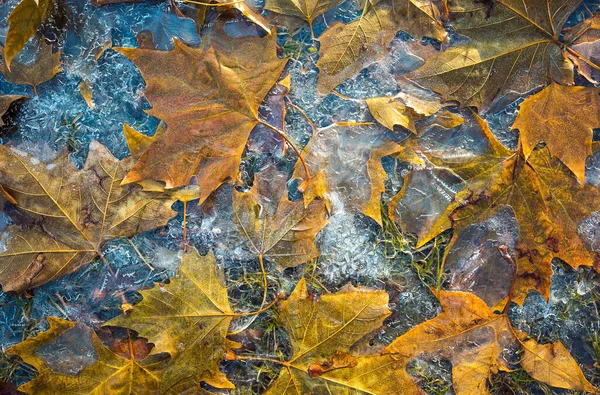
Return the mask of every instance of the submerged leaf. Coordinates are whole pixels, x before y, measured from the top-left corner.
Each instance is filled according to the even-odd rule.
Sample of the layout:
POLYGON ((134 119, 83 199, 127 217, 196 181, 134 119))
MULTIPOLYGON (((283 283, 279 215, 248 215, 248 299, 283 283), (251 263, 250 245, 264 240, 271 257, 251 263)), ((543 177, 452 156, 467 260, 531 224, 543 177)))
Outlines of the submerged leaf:
POLYGON ((438 316, 417 326, 395 340, 382 353, 391 355, 403 361, 401 375, 407 375, 405 368, 412 359, 425 357, 443 359, 452 362, 452 382, 457 395, 474 394, 490 394, 488 384, 490 377, 500 371, 510 371, 507 353, 511 351, 524 351, 520 364, 525 371, 538 380, 552 386, 574 390, 596 392, 596 388, 589 383, 576 363, 561 343, 541 345, 532 339, 526 340, 526 335, 512 327, 506 313, 496 314, 478 297, 469 293, 440 291, 440 302, 443 310, 438 316))
POLYGON ((215 33, 211 47, 206 50, 190 48, 176 41, 175 50, 167 52, 151 50, 122 48, 118 50, 137 64, 147 83, 146 96, 154 108, 148 112, 167 123, 167 130, 149 146, 123 181, 125 183, 153 180, 164 183, 166 188, 173 188, 187 184, 194 175, 200 188, 200 204, 223 182, 237 177, 240 160, 251 130, 258 124, 258 108, 271 88, 275 84, 287 61, 276 56, 276 33, 264 38, 252 37, 237 39, 229 37, 223 32, 215 33))
POLYGON ((2 118, 9 109, 13 103, 18 102, 16 101, 27 99, 27 97, 26 96, 16 95, 0 95, 0 126, 4 125, 2 118))
POLYGON ((14 57, 23 49, 25 45, 34 34, 45 17, 52 9, 54 5, 52 0, 23 0, 15 8, 8 17, 9 27, 6 37, 5 43, 4 60, 6 67, 10 70, 11 63, 14 57))
POLYGON ((37 86, 52 79, 55 75, 59 73, 61 65, 60 58, 61 51, 59 50, 55 53, 53 53, 52 45, 42 42, 37 60, 30 65, 14 61, 9 70, 5 61, 0 70, 4 75, 7 81, 16 84, 24 84, 32 86, 36 95, 37 93, 37 86))
MULTIPOLYGON (((329 203, 336 202, 338 207, 354 213, 363 213, 381 225, 381 213, 380 208, 381 194, 384 190, 384 181, 387 175, 381 163, 383 157, 395 154, 403 150, 400 146, 386 139, 382 129, 376 126, 360 124, 335 124, 330 127, 319 130, 311 139, 303 151, 302 155, 311 173, 318 176, 308 184, 309 193, 304 195, 310 197, 319 196, 324 198, 329 203)), ((298 178, 303 177, 303 167, 297 163, 293 177, 298 178)))
POLYGON ((445 39, 446 33, 440 21, 439 10, 432 0, 362 0, 363 9, 359 18, 346 24, 338 21, 330 26, 320 37, 320 57, 317 63, 320 72, 318 82, 318 89, 320 93, 327 94, 340 83, 356 74, 370 63, 383 56, 387 46, 399 30, 403 30, 419 38, 427 36, 440 40, 445 39))
POLYGON ((253 187, 246 193, 234 191, 233 196, 233 203, 234 219, 241 235, 244 235, 251 247, 260 259, 264 257, 275 263, 280 270, 297 266, 319 256, 319 251, 314 244, 316 235, 327 225, 324 202, 316 199, 308 202, 302 200, 290 201, 288 197, 288 191, 285 185, 285 178, 273 171, 263 171, 256 174, 253 187))
POLYGON ((170 207, 176 200, 151 193, 143 192, 139 186, 120 186, 121 180, 132 165, 132 157, 119 161, 102 145, 94 141, 90 145, 89 155, 84 168, 78 171, 70 164, 67 152, 51 163, 47 164, 30 155, 5 146, 0 146, 0 183, 22 211, 36 219, 39 225, 24 229, 14 226, 9 227, 3 236, 4 247, 0 255, 0 281, 4 292, 14 291, 19 292, 35 287, 73 272, 89 263, 97 256, 102 256, 101 249, 105 242, 112 239, 131 236, 163 225, 176 214, 170 207))
POLYGON ((455 228, 452 244, 460 232, 469 225, 489 219, 505 206, 513 208, 519 229, 519 234, 516 246, 517 264, 517 276, 513 289, 513 302, 522 303, 530 289, 541 293, 545 298, 549 297, 552 268, 551 262, 555 258, 561 259, 574 268, 581 266, 594 266, 598 258, 595 252, 588 251, 578 232, 578 225, 591 214, 600 209, 600 191, 591 185, 580 184, 563 164, 551 156, 547 147, 532 151, 526 161, 520 152, 507 151, 492 135, 484 121, 479 119, 487 146, 485 153, 465 161, 451 156, 429 157, 436 165, 450 168, 466 182, 465 188, 458 192, 453 200, 429 228, 429 233, 419 239, 419 247, 446 229, 455 228))
MULTIPOLYGON (((62 338, 70 335, 69 331, 75 331, 78 327, 76 323, 53 317, 47 317, 50 327, 47 331, 40 333, 35 337, 26 340, 10 348, 6 353, 18 355, 28 364, 33 366, 38 372, 38 376, 31 381, 21 386, 19 390, 29 394, 51 395, 60 394, 70 395, 91 394, 103 394, 126 395, 159 394, 160 381, 166 361, 162 355, 151 355, 139 361, 131 350, 126 357, 116 354, 104 346, 91 328, 83 327, 90 333, 94 354, 92 360, 76 374, 60 374, 49 360, 49 356, 42 355, 41 350, 53 344, 59 344, 62 338)), ((81 337, 78 341, 85 341, 81 337)))
POLYGON ((156 345, 154 352, 168 352, 172 359, 165 371, 164 379, 161 388, 164 393, 176 385, 180 389, 185 385, 193 386, 203 382, 218 388, 233 388, 233 384, 219 370, 219 364, 223 360, 227 347, 227 333, 234 314, 231 310, 222 274, 217 269, 215 259, 211 252, 203 258, 194 248, 191 253, 182 253, 180 266, 176 276, 172 278, 169 284, 156 286, 149 290, 141 291, 143 300, 128 313, 108 321, 105 325, 120 326, 132 329, 156 345))

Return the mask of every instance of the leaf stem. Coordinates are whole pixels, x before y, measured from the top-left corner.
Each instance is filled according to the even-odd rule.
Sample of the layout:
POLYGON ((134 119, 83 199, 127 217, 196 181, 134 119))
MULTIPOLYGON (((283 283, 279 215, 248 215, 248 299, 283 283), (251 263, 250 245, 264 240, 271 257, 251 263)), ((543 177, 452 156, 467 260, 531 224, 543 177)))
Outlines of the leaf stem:
POLYGON ((292 366, 287 362, 270 358, 259 357, 249 356, 239 355, 235 355, 235 360, 260 361, 258 362, 269 362, 274 363, 288 367, 292 366))
POLYGON ((296 110, 306 119, 308 124, 310 125, 312 129, 314 134, 316 134, 318 130, 314 123, 313 122, 307 115, 303 109, 296 105, 286 96, 285 99, 291 107, 292 107, 296 110))
POLYGON ((593 68, 599 71, 600 71, 600 65, 595 64, 594 62, 588 59, 579 53, 568 46, 566 46, 566 50, 581 60, 586 63, 593 68))
POLYGON ((310 181, 310 173, 307 165, 301 153, 294 143, 288 138, 284 132, 266 122, 262 120, 258 119, 259 123, 269 128, 275 132, 283 138, 286 142, 294 151, 298 157, 303 166, 306 176, 306 181, 310 181))

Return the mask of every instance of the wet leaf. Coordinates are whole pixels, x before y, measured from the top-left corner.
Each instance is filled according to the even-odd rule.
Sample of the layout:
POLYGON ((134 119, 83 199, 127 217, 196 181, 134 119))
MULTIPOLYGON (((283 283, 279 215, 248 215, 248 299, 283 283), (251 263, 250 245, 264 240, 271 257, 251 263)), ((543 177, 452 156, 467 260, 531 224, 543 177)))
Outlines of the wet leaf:
POLYGON ((42 41, 38 58, 31 64, 26 64, 14 60, 9 71, 5 62, 0 69, 7 81, 16 84, 24 84, 32 86, 37 96, 37 86, 52 79, 57 74, 61 71, 61 66, 60 57, 61 51, 59 50, 55 53, 53 53, 52 45, 42 41))
POLYGON ((396 125, 404 127, 413 133, 418 134, 415 124, 415 122, 422 120, 440 111, 445 105, 441 103, 441 99, 434 97, 427 97, 409 93, 404 91, 392 97, 376 97, 365 99, 371 113, 377 121, 392 131, 396 125))
POLYGON ((27 99, 27 97, 26 96, 16 95, 0 95, 0 126, 4 125, 2 118, 6 113, 9 109, 13 103, 18 102, 16 101, 27 99))
POLYGON ((552 268, 551 263, 554 258, 559 258, 574 268, 581 266, 593 266, 598 259, 595 252, 588 251, 578 232, 578 225, 592 213, 600 209, 600 191, 591 185, 581 184, 561 162, 551 156, 547 147, 532 151, 526 161, 520 152, 507 150, 496 140, 483 121, 479 119, 487 144, 486 152, 464 161, 454 155, 434 157, 430 154, 430 158, 436 165, 450 168, 467 182, 466 187, 462 189, 430 228, 430 232, 419 240, 419 246, 450 227, 456 229, 451 244, 455 242, 457 236, 466 226, 489 219, 505 206, 513 208, 519 229, 519 234, 516 246, 517 276, 513 289, 513 302, 522 303, 530 289, 541 293, 545 298, 549 297, 552 268))
POLYGON ((47 331, 40 333, 35 337, 26 340, 10 348, 6 353, 18 355, 28 364, 33 366, 38 372, 38 376, 33 380, 21 386, 19 390, 29 394, 51 395, 58 394, 105 394, 126 395, 159 394, 159 385, 166 361, 164 357, 159 355, 151 355, 141 360, 137 359, 131 351, 127 357, 115 353, 103 345, 95 333, 88 327, 91 337, 91 343, 95 352, 92 363, 86 366, 76 375, 61 374, 54 371, 52 366, 47 359, 40 355, 40 350, 47 346, 57 342, 76 328, 76 323, 53 317, 47 317, 50 327, 47 331))
POLYGON ((162 393, 169 391, 175 386, 181 390, 183 386, 190 387, 204 382, 218 388, 235 388, 218 368, 223 359, 228 346, 226 336, 231 320, 235 314, 231 311, 222 273, 217 270, 215 259, 211 252, 205 256, 200 256, 196 249, 189 253, 181 253, 181 265, 175 277, 167 285, 158 285, 151 289, 141 291, 143 299, 128 313, 109 321, 104 325, 120 326, 132 329, 156 345, 153 353, 168 352, 172 359, 165 371, 164 379, 161 388, 162 393))
POLYGON ((70 163, 66 152, 51 163, 44 163, 32 156, 4 145, 0 147, 0 183, 16 202, 19 209, 36 220, 36 226, 22 229, 17 225, 9 227, 3 235, 4 248, 0 255, 0 281, 4 292, 21 292, 69 274, 86 265, 98 256, 102 256, 102 247, 106 241, 117 238, 128 237, 163 225, 176 214, 170 207, 176 200, 141 191, 140 186, 119 186, 122 179, 133 163, 132 157, 119 161, 102 145, 93 140, 85 167, 78 171, 70 163))
POLYGON ((571 44, 569 45, 570 51, 566 53, 569 58, 578 68, 578 72, 584 76, 590 82, 596 84, 600 83, 600 56, 600 15, 595 15, 571 29, 566 29, 565 34, 564 41, 571 44), (584 59, 591 61, 591 63, 583 60, 584 59))
POLYGON ((293 20, 306 23, 312 28, 313 21, 319 16, 336 7, 345 1, 343 0, 267 0, 264 8, 275 13, 280 14, 284 17, 284 25, 295 28, 299 23, 293 20), (292 19, 288 23, 287 19, 292 19))
POLYGON ((545 89, 522 102, 516 119, 512 127, 520 131, 520 140, 525 158, 529 156, 538 143, 545 142, 551 154, 561 160, 576 176, 581 183, 585 181, 585 162, 587 157, 592 154, 592 136, 594 128, 600 128, 600 88, 569 87, 556 84, 552 84, 545 89))
POLYGON ((167 189, 185 185, 195 176, 200 187, 200 204, 221 184, 237 177, 240 159, 251 131, 258 122, 258 109, 261 103, 282 72, 287 60, 276 58, 276 33, 264 38, 252 37, 237 39, 227 37, 223 31, 214 35, 211 47, 206 50, 190 48, 177 41, 173 52, 123 48, 117 49, 136 63, 145 79, 147 86, 145 94, 153 108, 149 113, 167 123, 167 129, 141 156, 123 182, 128 183, 146 180, 154 180, 164 183, 167 189))
POLYGON ((473 0, 453 0, 448 3, 450 21, 458 33, 465 35, 470 39, 469 43, 450 48, 427 60, 426 64, 408 76, 417 83, 442 94, 444 98, 457 100, 464 106, 487 107, 496 99, 504 95, 520 95, 540 86, 549 79, 565 84, 573 84, 573 64, 563 56, 563 42, 559 39, 561 29, 569 16, 579 4, 579 0, 558 1, 554 0, 496 0, 488 4, 473 0))
POLYGON ((15 8, 8 17, 9 27, 6 37, 4 55, 4 61, 8 70, 10 70, 11 63, 14 57, 23 49, 25 45, 34 34, 45 17, 52 9, 54 5, 53 0, 23 0, 15 8))
POLYGON ((322 295, 319 299, 309 293, 304 279, 301 279, 294 291, 287 300, 280 304, 278 318, 290 337, 293 353, 291 359, 285 362, 277 379, 267 391, 266 395, 281 394, 356 393, 367 393, 380 395, 394 393, 403 388, 402 383, 396 378, 395 363, 391 358, 379 356, 355 357, 348 353, 351 346, 374 330, 380 327, 385 319, 390 313, 387 307, 388 297, 386 292, 353 287, 349 284, 337 293, 322 295))
POLYGON ((488 384, 490 377, 500 371, 510 371, 509 354, 511 350, 522 353, 520 363, 524 370, 534 378, 551 386, 574 390, 596 392, 595 388, 588 382, 578 365, 561 343, 541 345, 518 330, 513 329, 506 313, 496 314, 479 298, 469 293, 440 291, 440 302, 443 310, 438 316, 417 326, 395 340, 382 353, 390 354, 403 361, 403 367, 399 374, 406 375, 405 366, 415 358, 433 358, 447 360, 452 363, 452 382, 457 395, 470 394, 490 394, 488 384))
POLYGON ((383 56, 389 43, 400 29, 419 38, 425 35, 442 41, 447 34, 440 21, 440 13, 434 2, 429 0, 383 0, 377 1, 365 0, 361 2, 363 9, 359 18, 346 24, 339 21, 331 25, 320 37, 320 57, 317 63, 320 72, 318 82, 318 89, 320 93, 327 94, 340 83, 356 74, 369 64, 383 56))
POLYGON ((256 175, 251 189, 247 192, 233 191, 233 204, 234 218, 240 234, 244 236, 254 252, 260 259, 265 258, 275 263, 280 270, 290 267, 295 267, 319 256, 319 251, 314 244, 316 235, 327 225, 324 202, 316 199, 308 202, 302 200, 290 201, 288 197, 288 190, 285 184, 285 175, 274 171, 263 170, 256 175))

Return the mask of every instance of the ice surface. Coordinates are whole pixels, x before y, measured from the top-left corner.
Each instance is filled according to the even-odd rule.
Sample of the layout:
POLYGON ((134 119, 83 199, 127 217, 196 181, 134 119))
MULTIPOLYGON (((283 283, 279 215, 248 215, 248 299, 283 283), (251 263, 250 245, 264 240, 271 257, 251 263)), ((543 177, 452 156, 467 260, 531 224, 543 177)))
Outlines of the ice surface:
POLYGON ((449 251, 446 260, 445 269, 450 271, 448 289, 474 293, 492 307, 504 299, 509 293, 512 286, 516 259, 514 253, 514 249, 519 230, 511 207, 504 207, 498 211, 496 215, 484 222, 466 227, 458 236, 449 251))
POLYGON ((41 345, 35 353, 44 360, 48 365, 52 372, 70 376, 77 376, 86 367, 95 363, 97 359, 97 354, 91 342, 92 329, 78 322, 73 328, 60 335, 56 340, 51 343, 41 345))

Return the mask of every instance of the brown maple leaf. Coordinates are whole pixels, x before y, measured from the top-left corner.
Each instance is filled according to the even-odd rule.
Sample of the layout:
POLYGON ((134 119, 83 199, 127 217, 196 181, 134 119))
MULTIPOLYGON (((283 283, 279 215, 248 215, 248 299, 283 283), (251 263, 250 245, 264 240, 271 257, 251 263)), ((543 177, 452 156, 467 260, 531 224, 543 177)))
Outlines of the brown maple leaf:
POLYGON ((416 37, 427 36, 440 40, 445 40, 446 32, 441 21, 440 11, 434 0, 382 0, 378 1, 364 0, 359 3, 363 6, 360 16, 351 22, 345 23, 338 21, 331 25, 320 37, 320 57, 317 63, 320 72, 318 82, 318 89, 320 93, 327 94, 340 83, 356 74, 362 69, 383 55, 387 46, 399 30, 403 30, 416 37))
POLYGON ((520 142, 526 160, 539 142, 545 142, 551 154, 561 160, 576 176, 581 183, 585 181, 585 162, 587 157, 592 154, 592 136, 594 128, 600 128, 600 89, 575 86, 564 86, 553 83, 542 91, 526 99, 522 102, 516 119, 512 127, 520 131, 520 142))
POLYGON ((276 56, 276 33, 264 38, 252 37, 237 39, 229 37, 224 32, 220 31, 213 35, 211 47, 207 50, 190 48, 177 41, 174 50, 168 52, 142 49, 118 48, 140 68, 147 85, 145 94, 153 108, 148 112, 167 123, 167 130, 150 145, 124 179, 123 184, 145 180, 153 180, 163 182, 166 188, 173 188, 188 184, 194 176, 200 188, 200 204, 221 184, 237 177, 240 160, 251 130, 259 123, 258 109, 263 100, 280 75, 287 61, 276 56))
POLYGON ((592 213, 600 208, 600 191, 591 185, 581 184, 561 162, 551 156, 547 147, 534 150, 526 160, 521 152, 508 150, 495 139, 484 121, 477 117, 482 133, 477 139, 484 145, 485 151, 476 156, 468 155, 463 159, 453 153, 447 154, 432 152, 424 152, 435 165, 449 168, 467 183, 446 206, 435 214, 420 231, 417 246, 421 246, 446 229, 454 228, 455 232, 449 248, 451 248, 459 233, 469 225, 489 219, 505 206, 512 207, 520 230, 516 244, 517 276, 512 293, 513 301, 522 304, 529 290, 537 290, 547 299, 549 295, 552 270, 551 262, 555 258, 561 259, 574 268, 581 266, 594 266, 598 258, 596 253, 588 250, 578 231, 579 224, 592 213))
POLYGON ((404 380, 406 393, 419 393, 417 384, 412 382, 406 370, 407 363, 416 358, 436 358, 450 361, 452 365, 452 383, 457 395, 476 394, 489 394, 488 382, 491 376, 499 371, 511 371, 506 355, 512 350, 520 353, 520 365, 530 376, 551 386, 580 391, 596 392, 596 388, 586 379, 576 362, 560 342, 542 345, 512 326, 506 313, 497 314, 476 296, 469 293, 440 291, 439 299, 442 306, 442 312, 436 317, 417 326, 395 340, 383 351, 383 355, 390 355, 402 361, 402 366, 398 373, 404 380))
MULTIPOLYGON (((447 49, 428 59, 425 65, 407 76, 414 81, 443 95, 445 99, 457 100, 464 106, 487 107, 500 97, 508 95, 513 99, 542 85, 549 79, 567 85, 573 83, 573 63, 566 58, 563 53, 572 51, 561 39, 561 30, 570 14, 581 4, 580 0, 555 1, 551 0, 495 0, 485 4, 475 0, 452 0, 448 4, 450 22, 457 32, 470 38, 470 42, 447 49)), ((580 57, 581 61, 591 65, 591 60, 580 57)))
POLYGON ((233 215, 240 234, 243 235, 261 262, 265 258, 275 263, 280 270, 297 266, 319 256, 319 251, 314 244, 316 235, 327 225, 324 201, 315 199, 311 201, 302 200, 290 201, 288 197, 288 190, 285 185, 286 179, 283 174, 270 168, 256 174, 252 188, 247 192, 233 191, 233 215))
POLYGON ((283 366, 279 375, 265 395, 285 394, 304 395, 326 393, 367 393, 377 395, 397 394, 404 384, 398 379, 397 370, 401 365, 388 356, 381 356, 376 353, 368 356, 353 356, 348 352, 351 346, 382 325, 383 321, 390 313, 387 307, 388 297, 387 292, 354 287, 349 285, 335 293, 323 295, 318 298, 308 292, 305 280, 301 279, 288 299, 281 303, 278 314, 279 320, 290 337, 293 353, 289 360, 278 362, 283 366))
POLYGON ((51 163, 44 163, 32 156, 4 145, 0 147, 0 183, 13 199, 19 209, 33 218, 36 225, 26 229, 15 225, 8 228, 3 235, 3 250, 0 254, 0 281, 4 292, 14 291, 19 292, 35 287, 73 272, 89 263, 97 256, 102 256, 102 248, 105 242, 112 239, 132 236, 165 224, 177 213, 170 208, 176 199, 152 193, 143 192, 138 185, 120 186, 122 179, 134 162, 131 157, 119 161, 102 145, 94 141, 90 145, 89 154, 84 168, 78 171, 69 162, 68 154, 64 153, 51 163))

